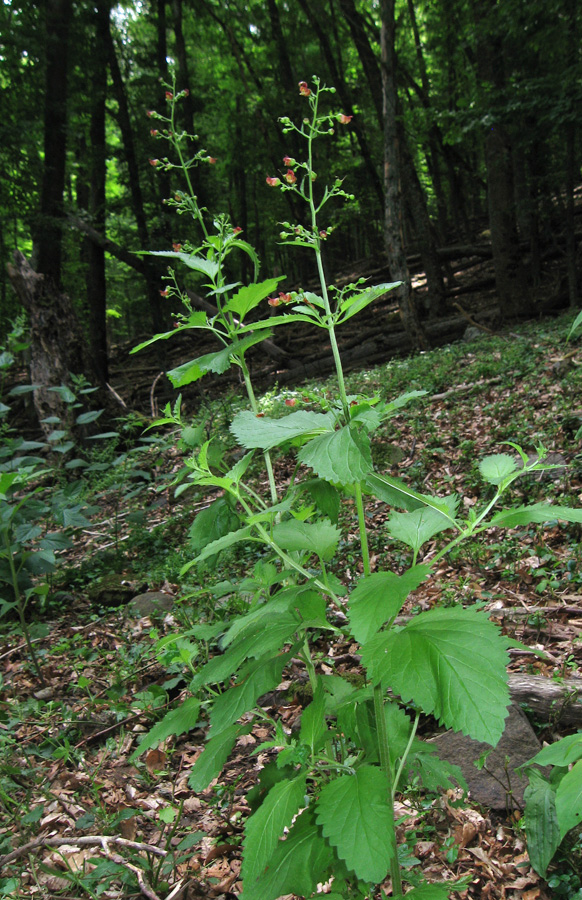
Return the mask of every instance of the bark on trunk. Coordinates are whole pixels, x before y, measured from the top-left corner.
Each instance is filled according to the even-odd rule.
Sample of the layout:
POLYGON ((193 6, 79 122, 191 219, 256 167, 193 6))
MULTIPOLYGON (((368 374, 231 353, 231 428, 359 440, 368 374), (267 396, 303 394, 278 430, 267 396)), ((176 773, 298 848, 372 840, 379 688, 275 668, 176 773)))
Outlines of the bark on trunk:
POLYGON ((402 203, 400 151, 396 118, 397 112, 397 96, 395 76, 395 50, 394 43, 395 23, 394 14, 395 0, 383 0, 381 7, 382 26, 381 31, 382 80, 383 96, 384 146, 385 245, 391 276, 394 280, 403 282, 398 291, 398 301, 402 322, 415 348, 423 348, 427 347, 427 340, 419 320, 418 312, 416 308, 404 251, 402 229, 402 203))
POLYGON ((65 178, 67 134, 68 48, 69 27, 72 11, 72 0, 46 0, 46 59, 44 129, 44 157, 40 209, 40 215, 34 230, 34 254, 38 271, 50 277, 58 287, 61 283, 63 219, 64 214, 63 197, 65 178))
MULTIPOLYGON (((38 386, 34 393, 34 403, 41 427, 47 436, 55 428, 54 424, 42 423, 48 417, 57 416, 75 438, 80 439, 86 436, 86 429, 76 426, 76 415, 63 400, 59 392, 49 389, 65 385, 72 389, 71 374, 83 374, 93 386, 98 386, 98 373, 90 353, 78 319, 68 296, 61 291, 50 277, 34 271, 22 253, 14 252, 14 264, 7 267, 9 278, 29 318, 31 338, 31 354, 30 369, 31 383, 38 386)), ((112 407, 111 398, 106 390, 102 389, 91 395, 96 409, 102 408, 111 413, 112 407)))

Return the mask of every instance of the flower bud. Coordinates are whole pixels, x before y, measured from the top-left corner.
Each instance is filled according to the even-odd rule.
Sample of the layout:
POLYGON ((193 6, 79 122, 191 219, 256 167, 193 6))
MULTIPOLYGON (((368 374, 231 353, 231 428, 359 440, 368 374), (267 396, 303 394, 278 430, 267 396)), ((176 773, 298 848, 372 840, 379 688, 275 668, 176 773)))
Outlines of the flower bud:
POLYGON ((283 161, 284 165, 288 167, 296 165, 296 160, 293 158, 288 156, 284 156, 283 161))
POLYGON ((173 98, 173 93, 170 91, 166 91, 165 93, 165 97, 167 101, 171 101, 173 98))
POLYGON ((217 162, 217 158, 212 157, 208 157, 207 160, 209 164, 214 164, 217 162))
POLYGON ((266 179, 266 183, 270 186, 277 186, 281 184, 281 180, 277 177, 272 176, 268 176, 266 179))
POLYGON ((159 291, 160 295, 161 296, 165 298, 169 296, 169 291, 167 287, 166 289, 162 290, 159 291))
POLYGON ((151 165, 154 167, 158 166, 160 162, 159 159, 151 159, 150 157, 149 161, 150 165, 151 165))
POLYGON ((338 119, 341 124, 348 124, 352 121, 353 115, 349 115, 349 116, 342 113, 338 115, 338 119))
POLYGON ((173 243, 172 246, 174 251, 177 252, 181 251, 182 247, 183 246, 179 243, 173 243))
POLYGON ((150 131, 150 135, 153 137, 157 137, 159 133, 160 132, 156 129, 151 129, 150 131))
POLYGON ((233 228, 233 232, 235 235, 240 233, 243 229, 239 226, 236 226, 233 228))
POLYGON ((279 306, 281 301, 278 297, 269 297, 267 301, 269 306, 275 307, 279 306))
POLYGON ((297 402, 296 398, 286 398, 285 401, 285 405, 290 407, 294 407, 295 406, 297 402))

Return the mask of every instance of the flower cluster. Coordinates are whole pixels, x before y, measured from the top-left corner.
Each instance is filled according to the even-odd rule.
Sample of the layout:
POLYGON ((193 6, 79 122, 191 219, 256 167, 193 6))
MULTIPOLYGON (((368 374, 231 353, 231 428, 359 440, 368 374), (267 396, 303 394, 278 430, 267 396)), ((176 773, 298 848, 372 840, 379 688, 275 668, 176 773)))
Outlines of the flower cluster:
POLYGON ((270 306, 276 307, 282 304, 284 305, 293 302, 294 299, 292 295, 287 293, 279 292, 278 297, 270 297, 267 301, 270 306))

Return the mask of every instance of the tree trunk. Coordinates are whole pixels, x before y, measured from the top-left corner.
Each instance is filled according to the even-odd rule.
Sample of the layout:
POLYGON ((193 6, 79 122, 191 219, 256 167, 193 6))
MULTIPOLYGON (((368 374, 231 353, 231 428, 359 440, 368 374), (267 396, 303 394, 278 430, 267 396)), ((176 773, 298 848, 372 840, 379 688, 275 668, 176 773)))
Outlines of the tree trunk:
MULTIPOLYGON (((508 319, 532 313, 519 245, 514 193, 511 144, 508 132, 498 115, 487 127, 485 138, 485 156, 487 172, 487 190, 489 221, 497 292, 503 317, 508 319)), ((474 0, 474 7, 477 31, 477 67, 481 81, 494 87, 499 98, 506 87, 502 38, 490 16, 496 12, 495 0, 474 0)))
MULTIPOLYGON (((89 214, 94 227, 101 232, 106 232, 106 161, 107 157, 106 138, 107 55, 107 35, 109 31, 109 16, 110 12, 108 0, 101 0, 95 6, 95 40, 93 48, 90 137, 90 173, 89 214)), ((108 362, 106 320, 106 295, 107 291, 104 249, 90 241, 87 250, 88 264, 86 281, 89 316, 89 340, 99 382, 105 384, 108 379, 108 362)))
MULTIPOLYGON (((147 250, 151 247, 149 230, 145 213, 138 161, 135 148, 134 133, 125 89, 110 24, 106 35, 109 67, 115 96, 118 106, 117 120, 121 133, 125 157, 128 169, 128 177, 132 208, 137 226, 139 243, 142 249, 147 250)), ((167 321, 160 298, 162 268, 147 257, 144 257, 142 271, 144 277, 153 332, 160 332, 165 329, 167 321)))
POLYGON ((65 184, 67 133, 68 65, 68 43, 72 4, 71 0, 46 0, 46 60, 44 124, 44 157, 40 209, 40 215, 34 229, 34 254, 38 271, 51 278, 58 289, 61 284, 63 220, 64 214, 63 195, 65 184))
MULTIPOLYGON (((14 252, 14 264, 7 266, 8 275, 21 302, 28 315, 30 324, 31 348, 30 374, 32 383, 38 386, 34 392, 34 403, 41 427, 47 437, 55 425, 42 421, 55 415, 77 440, 86 436, 86 430, 76 426, 76 415, 64 401, 60 393, 50 389, 65 386, 73 389, 71 375, 83 374, 93 386, 99 386, 98 372, 90 353, 80 324, 68 296, 60 291, 51 277, 34 271, 22 253, 14 252)), ((111 413, 112 403, 107 391, 102 389, 91 395, 96 403, 96 408, 104 408, 111 413)))
POLYGON ((395 76, 395 25, 394 12, 395 0, 382 0, 381 7, 382 26, 381 31, 382 78, 383 98, 384 140, 385 231, 385 245, 391 277, 402 284, 398 291, 398 300, 401 318, 405 329, 414 347, 423 348, 427 346, 427 340, 419 320, 413 294, 403 246, 402 225, 402 204, 400 151, 396 119, 397 99, 395 76))

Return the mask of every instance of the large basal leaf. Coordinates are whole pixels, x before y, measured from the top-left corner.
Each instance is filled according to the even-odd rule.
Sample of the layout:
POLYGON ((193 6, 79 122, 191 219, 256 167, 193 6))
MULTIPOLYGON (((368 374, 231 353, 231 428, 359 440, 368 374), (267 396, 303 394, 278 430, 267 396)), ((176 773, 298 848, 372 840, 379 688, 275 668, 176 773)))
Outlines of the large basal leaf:
POLYGON ((582 761, 578 761, 562 778, 556 790, 556 809, 561 836, 564 837, 569 830, 582 824, 582 761))
POLYGON ((241 674, 241 682, 227 690, 214 701, 210 715, 211 729, 210 733, 211 737, 221 732, 247 712, 255 707, 258 698, 277 686, 281 680, 282 671, 292 653, 286 653, 277 655, 265 661, 255 662, 244 678, 241 674))
POLYGON ((285 828, 289 827, 293 818, 301 807, 305 805, 306 783, 306 775, 302 774, 298 777, 275 784, 257 811, 246 822, 242 869, 241 874, 246 895, 250 898, 254 897, 253 888, 255 881, 263 874, 278 843, 279 838, 283 836, 285 828))
POLYGON ((511 528, 534 523, 542 523, 555 520, 562 520, 574 523, 582 523, 582 509, 577 509, 559 506, 553 506, 547 503, 540 502, 532 505, 503 510, 494 515, 490 522, 491 527, 504 527, 511 528))
POLYGON ((245 410, 236 415, 230 427, 239 444, 247 449, 258 448, 269 450, 295 438, 333 431, 335 424, 335 419, 332 413, 324 414, 301 410, 278 419, 257 416, 251 411, 245 410))
POLYGON ((341 535, 340 529, 326 520, 313 523, 302 522, 294 519, 276 524, 272 532, 274 541, 284 550, 293 551, 302 551, 306 550, 316 554, 322 559, 327 561, 333 557, 341 535))
POLYGON ((307 897, 316 891, 317 884, 326 880, 333 858, 333 852, 315 823, 312 811, 307 810, 298 816, 285 840, 277 843, 266 870, 250 888, 247 885, 242 900, 276 900, 283 895, 291 894, 307 897))
POLYGON ((361 643, 365 643, 378 631, 380 627, 397 615, 409 593, 417 588, 428 576, 431 570, 429 565, 418 565, 409 569, 401 576, 388 572, 374 573, 362 579, 351 593, 349 603, 349 619, 353 636, 361 643))
POLYGON ((418 615, 398 632, 381 633, 372 638, 362 649, 362 661, 374 683, 383 682, 401 696, 404 702, 412 701, 448 727, 495 746, 503 732, 509 697, 506 669, 508 659, 503 638, 495 625, 484 615, 473 609, 435 609, 418 615))
POLYGON ((426 507, 410 512, 400 513, 396 512, 391 514, 386 524, 387 529, 392 538, 401 541, 413 549, 415 555, 424 543, 437 534, 453 526, 449 517, 444 514, 430 507, 426 507))
POLYGON ((245 725, 233 724, 217 735, 209 740, 206 746, 194 764, 188 782, 190 788, 197 793, 204 791, 214 778, 218 777, 238 737, 249 733, 252 728, 252 723, 245 725))
POLYGON ((561 841, 560 831, 556 809, 556 800, 555 789, 539 773, 532 771, 529 775, 529 784, 524 793, 525 809, 525 826, 527 838, 528 855, 532 866, 537 873, 544 877, 548 867, 561 841))
POLYGON ((373 470, 369 436, 355 425, 351 424, 331 433, 314 438, 302 447, 298 455, 298 460, 313 469, 318 476, 328 481, 345 485, 360 482, 373 470))
POLYGON ((242 339, 234 341, 229 345, 218 351, 200 357, 187 363, 181 365, 165 373, 175 388, 179 388, 196 381, 211 372, 218 374, 224 373, 230 366, 234 355, 244 353, 249 347, 262 341, 270 334, 251 334, 242 339))
POLYGON ((388 798, 389 794, 388 780, 380 769, 372 766, 361 766, 354 775, 343 775, 323 787, 317 802, 316 819, 325 836, 336 849, 338 855, 359 878, 367 882, 380 883, 386 876, 391 858, 390 827, 393 810, 388 798))
POLYGON ((192 697, 187 699, 178 707, 169 712, 150 730, 130 757, 131 763, 147 750, 157 745, 172 735, 178 736, 194 728, 198 719, 200 705, 199 701, 192 697))
POLYGON ((274 291, 283 277, 268 279, 260 283, 241 287, 239 291, 224 305, 223 312, 232 312, 240 318, 241 323, 247 313, 254 308, 274 291))

